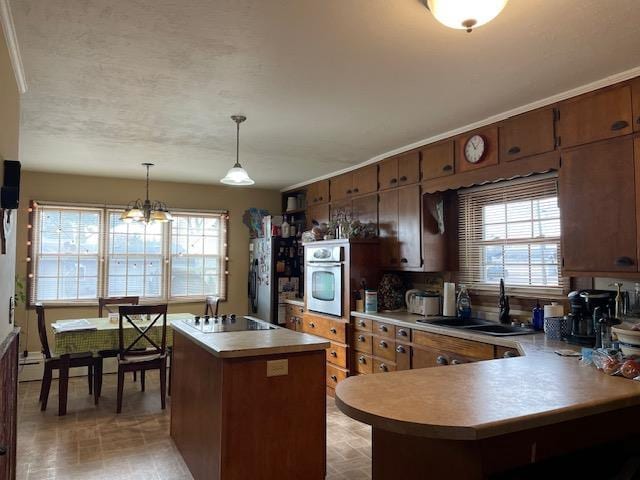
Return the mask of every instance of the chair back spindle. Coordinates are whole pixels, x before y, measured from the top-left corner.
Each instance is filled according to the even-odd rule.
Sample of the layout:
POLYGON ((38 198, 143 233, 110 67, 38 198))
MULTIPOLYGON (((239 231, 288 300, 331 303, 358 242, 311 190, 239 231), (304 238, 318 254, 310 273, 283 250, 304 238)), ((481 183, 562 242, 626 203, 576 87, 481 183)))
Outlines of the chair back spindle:
POLYGON ((102 318, 105 308, 107 311, 107 313, 116 313, 113 311, 109 308, 109 305, 139 305, 139 296, 124 296, 122 297, 100 297, 98 300, 98 317, 102 318))
POLYGON ((47 333, 46 328, 45 315, 45 311, 44 307, 40 302, 35 305, 36 315, 37 313, 38 332, 41 345, 41 351, 47 360, 48 359, 52 358, 51 352, 49 347, 47 333))

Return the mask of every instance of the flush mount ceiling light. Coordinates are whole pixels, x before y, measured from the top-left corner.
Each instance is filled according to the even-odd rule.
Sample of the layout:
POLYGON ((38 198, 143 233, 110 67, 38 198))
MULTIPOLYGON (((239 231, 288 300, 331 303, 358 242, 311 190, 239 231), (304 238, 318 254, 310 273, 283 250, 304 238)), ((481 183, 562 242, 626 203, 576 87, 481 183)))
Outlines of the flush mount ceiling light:
POLYGON ((237 130, 236 153, 236 162, 232 168, 227 173, 225 177, 220 180, 221 183, 235 186, 252 185, 255 183, 249 176, 246 170, 241 165, 239 162, 239 134, 240 124, 246 120, 246 117, 241 115, 234 115, 230 117, 236 124, 237 130))
POLYGON ((468 32, 493 20, 504 8, 509 0, 427 0, 427 6, 435 18, 445 26, 456 29, 464 29, 468 32))
POLYGON ((171 221, 173 218, 164 202, 156 201, 151 202, 149 199, 149 168, 155 164, 149 163, 141 163, 146 169, 146 196, 144 201, 138 199, 129 203, 123 213, 121 214, 120 219, 127 223, 136 222, 143 222, 149 224, 157 222, 163 223, 171 221))

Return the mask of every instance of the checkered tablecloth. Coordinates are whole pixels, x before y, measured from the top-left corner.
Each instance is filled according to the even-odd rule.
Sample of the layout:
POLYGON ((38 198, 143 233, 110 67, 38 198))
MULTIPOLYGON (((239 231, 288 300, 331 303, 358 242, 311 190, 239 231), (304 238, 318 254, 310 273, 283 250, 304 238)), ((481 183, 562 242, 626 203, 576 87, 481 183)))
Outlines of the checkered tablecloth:
MULTIPOLYGON (((111 323, 108 318, 92 318, 87 320, 98 328, 94 330, 88 330, 65 332, 54 332, 54 350, 57 355, 86 352, 96 353, 103 350, 115 350, 119 349, 118 328, 118 323, 111 323)), ((167 346, 171 346, 173 339, 173 331, 170 326, 171 323, 180 319, 194 317, 189 313, 176 313, 167 315, 167 346)), ((156 323, 147 334, 153 341, 159 344, 161 340, 162 326, 161 318, 156 323)), ((138 333, 129 323, 125 321, 125 346, 137 339, 138 333)), ((151 346, 144 338, 137 343, 135 347, 146 347, 151 346)), ((143 331, 151 322, 136 322, 143 331)))

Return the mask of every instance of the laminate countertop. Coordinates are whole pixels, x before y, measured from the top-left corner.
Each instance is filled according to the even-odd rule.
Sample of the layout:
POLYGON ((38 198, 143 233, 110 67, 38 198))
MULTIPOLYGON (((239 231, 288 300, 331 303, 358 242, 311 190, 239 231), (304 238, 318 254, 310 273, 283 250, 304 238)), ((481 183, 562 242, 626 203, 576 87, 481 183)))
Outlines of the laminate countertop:
POLYGON ((507 337, 493 337, 467 331, 416 323, 417 315, 402 313, 367 314, 352 312, 353 316, 367 318, 406 327, 518 349, 523 356, 440 367, 350 377, 338 384, 336 391, 336 404, 348 416, 374 427, 402 434, 453 440, 476 440, 557 423, 640 404, 640 382, 606 375, 590 366, 582 365, 577 357, 561 357, 553 352, 558 349, 572 348, 563 342, 549 340, 542 334, 507 337))
MULTIPOLYGON (((311 335, 297 332, 270 324, 275 328, 268 330, 235 331, 229 332, 203 333, 184 323, 177 321, 171 324, 172 328, 190 339, 215 356, 223 358, 230 358, 251 357, 278 354, 296 353, 308 351, 324 350, 330 346, 330 342, 321 338, 311 335)), ((246 317, 261 322, 266 323, 253 317, 246 317)))

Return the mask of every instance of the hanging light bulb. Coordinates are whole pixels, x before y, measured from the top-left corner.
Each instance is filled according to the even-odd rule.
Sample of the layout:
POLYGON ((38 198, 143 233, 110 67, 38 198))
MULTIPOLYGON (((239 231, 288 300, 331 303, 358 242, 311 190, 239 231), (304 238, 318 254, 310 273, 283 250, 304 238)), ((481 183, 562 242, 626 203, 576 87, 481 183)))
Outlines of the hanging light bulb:
POLYGON ((224 184, 239 186, 246 185, 253 185, 255 182, 249 176, 246 170, 241 165, 239 162, 239 132, 240 124, 246 120, 246 117, 241 115, 234 115, 230 117, 236 123, 237 129, 236 152, 236 162, 232 168, 227 173, 225 177, 219 181, 224 184))
POLYGON ((456 29, 464 29, 468 32, 493 20, 504 8, 509 0, 427 0, 427 6, 435 18, 441 23, 448 27, 456 29))

